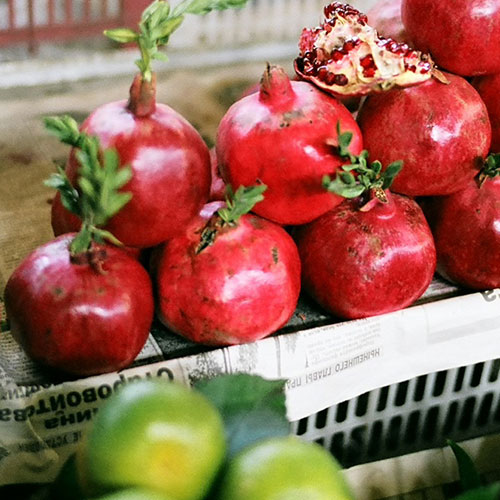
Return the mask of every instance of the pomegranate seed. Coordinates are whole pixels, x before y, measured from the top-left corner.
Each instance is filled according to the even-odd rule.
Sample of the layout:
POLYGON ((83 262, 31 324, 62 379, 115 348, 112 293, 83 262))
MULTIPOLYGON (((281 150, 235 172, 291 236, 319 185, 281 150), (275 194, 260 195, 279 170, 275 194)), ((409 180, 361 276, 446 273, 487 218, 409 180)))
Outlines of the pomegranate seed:
POLYGON ((374 66, 374 60, 372 55, 370 54, 361 59, 360 62, 361 67, 366 68, 364 69, 373 68, 374 66))
POLYGON ((329 74, 330 74, 326 66, 321 66, 317 71, 317 77, 319 80, 327 82, 326 81, 329 74))
POLYGON ((348 78, 343 74, 338 74, 334 76, 334 83, 335 85, 344 86, 348 84, 348 78))
POLYGON ((363 70, 363 75, 367 78, 372 78, 374 77, 376 72, 375 68, 367 68, 363 70))
POLYGON ((345 54, 341 51, 336 49, 332 52, 331 57, 331 59, 335 62, 337 62, 344 58, 345 54))

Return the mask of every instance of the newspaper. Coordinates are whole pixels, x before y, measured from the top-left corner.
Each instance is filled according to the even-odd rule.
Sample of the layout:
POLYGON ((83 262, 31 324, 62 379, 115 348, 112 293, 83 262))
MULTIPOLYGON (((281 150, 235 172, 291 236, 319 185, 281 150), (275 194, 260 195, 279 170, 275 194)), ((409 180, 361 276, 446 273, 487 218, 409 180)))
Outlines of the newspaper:
POLYGON ((133 366, 120 372, 74 380, 52 380, 46 372, 26 357, 6 330, 0 337, 0 485, 25 482, 48 482, 54 479, 65 460, 75 449, 100 405, 124 384, 138 378, 159 377, 189 385, 199 379, 225 373, 243 372, 257 374, 270 379, 286 379, 287 417, 292 421, 315 414, 323 409, 376 388, 425 374, 500 357, 500 290, 460 295, 461 291, 439 280, 435 280, 419 304, 401 311, 361 320, 332 323, 332 319, 302 303, 286 329, 258 342, 199 352, 177 357, 178 353, 201 348, 182 341, 164 329, 154 328, 149 340, 133 366))

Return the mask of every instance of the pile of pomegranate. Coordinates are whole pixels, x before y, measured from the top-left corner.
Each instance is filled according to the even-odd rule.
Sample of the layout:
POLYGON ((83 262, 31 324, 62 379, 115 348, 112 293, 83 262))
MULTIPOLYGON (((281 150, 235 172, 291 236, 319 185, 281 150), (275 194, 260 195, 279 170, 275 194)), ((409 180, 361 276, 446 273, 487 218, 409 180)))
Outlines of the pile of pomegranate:
POLYGON ((47 119, 46 125, 59 139, 72 147, 67 166, 48 182, 59 191, 52 206, 52 226, 57 238, 31 253, 12 274, 5 291, 5 303, 13 334, 33 359, 70 374, 87 375, 120 369, 130 364, 146 341, 155 308, 158 319, 175 333, 205 345, 222 346, 259 340, 279 330, 293 315, 301 290, 337 319, 355 319, 391 312, 411 305, 424 293, 435 273, 472 291, 500 287, 500 155, 495 154, 500 146, 500 50, 500 3, 462 0, 451 10, 447 3, 428 0, 383 0, 366 15, 338 1, 324 7, 324 23, 302 31, 295 66, 298 78, 292 80, 281 67, 266 65, 258 91, 248 93, 229 108, 219 125, 215 150, 210 151, 197 132, 179 113, 155 100, 156 79, 149 64, 187 13, 202 13, 226 6, 223 0, 182 2, 173 10, 165 1, 156 0, 142 15, 139 33, 126 29, 107 32, 115 41, 138 43, 142 57, 127 100, 99 106, 79 127, 67 117, 47 119))

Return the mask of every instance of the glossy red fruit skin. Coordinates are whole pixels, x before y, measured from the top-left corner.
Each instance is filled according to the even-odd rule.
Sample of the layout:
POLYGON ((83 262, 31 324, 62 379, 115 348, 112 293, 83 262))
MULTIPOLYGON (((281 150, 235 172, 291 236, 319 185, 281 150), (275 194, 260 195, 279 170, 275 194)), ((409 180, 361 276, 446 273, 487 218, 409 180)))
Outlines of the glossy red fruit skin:
MULTIPOLYGON (((127 101, 119 101, 106 104, 96 109, 83 123, 81 129, 89 134, 98 136, 103 148, 116 148, 122 165, 131 165, 134 177, 121 189, 133 193, 133 198, 106 226, 124 245, 145 248, 161 243, 181 231, 189 220, 197 214, 208 198, 211 180, 209 150, 198 133, 182 116, 166 105, 157 103, 155 109, 149 116, 137 117, 127 107, 127 101)), ((67 174, 74 186, 79 166, 73 153, 67 167, 67 174)))
POLYGON ((445 74, 451 83, 447 85, 433 79, 414 87, 403 89, 397 89, 371 96, 367 98, 358 115, 358 122, 362 131, 365 145, 372 160, 380 160, 384 166, 398 160, 404 160, 404 166, 391 187, 391 191, 413 196, 444 195, 461 190, 478 172, 483 157, 487 155, 491 140, 491 128, 486 107, 475 89, 464 79, 455 75, 445 74))
POLYGON ((412 199, 395 194, 388 193, 389 200, 387 204, 378 203, 370 210, 365 212, 359 211, 359 200, 348 200, 309 224, 299 228, 296 239, 302 263, 302 277, 305 290, 324 308, 337 317, 347 319, 357 319, 395 311, 408 306, 420 297, 431 282, 436 264, 436 255, 432 235, 421 209, 412 199))
POLYGON ((425 211, 434 235, 438 259, 437 270, 440 275, 453 282, 469 289, 482 290, 500 288, 500 178, 486 179, 480 188, 476 180, 471 180, 466 188, 449 196, 426 200, 425 211))
POLYGON ((71 262, 68 246, 75 234, 66 234, 39 247, 24 259, 8 280, 5 291, 5 302, 13 336, 32 359, 51 367, 71 374, 87 376, 118 370, 129 365, 141 350, 148 337, 154 309, 151 280, 143 267, 134 259, 118 248, 107 246, 98 248, 105 250, 106 256, 102 261, 102 274, 87 264, 76 264, 71 262))
POLYGON ((161 247, 154 257, 155 277, 158 300, 158 313, 162 322, 173 331, 197 343, 216 346, 238 344, 255 341, 269 335, 284 325, 294 313, 300 290, 300 261, 295 243, 285 230, 278 225, 252 214, 243 215, 235 227, 228 226, 219 233, 214 243, 196 255, 195 251, 200 241, 200 233, 210 216, 221 204, 208 204, 201 215, 192 222, 183 235, 174 238, 161 247))
POLYGON ((223 201, 225 198, 226 185, 220 174, 217 159, 215 148, 210 149, 211 172, 212 178, 209 199, 208 201, 223 201))
POLYGON ((472 82, 473 85, 476 89, 487 107, 492 129, 492 138, 490 150, 495 153, 500 151, 500 78, 500 74, 496 74, 474 78, 472 82))
POLYGON ((336 127, 339 120, 342 132, 352 131, 351 150, 352 154, 359 154, 363 148, 361 134, 355 121, 348 110, 336 99, 322 92, 309 83, 292 81, 284 78, 274 83, 270 93, 266 89, 243 98, 233 105, 223 117, 219 126, 216 145, 217 156, 222 177, 236 190, 240 185, 248 186, 263 183, 267 186, 264 200, 255 205, 253 210, 256 214, 283 225, 295 225, 310 222, 342 201, 342 197, 326 192, 322 185, 322 176, 331 175, 345 162, 336 154, 337 134, 336 127))
POLYGON ((474 0, 402 0, 402 19, 407 32, 411 39, 419 50, 430 52, 436 63, 443 69, 462 76, 471 76, 485 74, 491 74, 500 72, 500 52, 498 48, 500 44, 500 3, 496 1, 474 0))
POLYGON ((398 42, 409 42, 410 40, 408 35, 405 30, 401 16, 401 0, 379 0, 367 13, 368 23, 376 29, 379 35, 392 39, 398 42))

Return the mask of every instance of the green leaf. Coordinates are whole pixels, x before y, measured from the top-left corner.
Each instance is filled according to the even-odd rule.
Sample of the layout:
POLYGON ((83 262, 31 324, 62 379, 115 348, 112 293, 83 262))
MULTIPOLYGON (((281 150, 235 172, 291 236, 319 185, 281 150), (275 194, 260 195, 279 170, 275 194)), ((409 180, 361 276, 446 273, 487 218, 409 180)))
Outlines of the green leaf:
POLYGON ((58 190, 60 193, 62 205, 69 211, 79 217, 82 216, 79 202, 80 196, 78 192, 71 184, 65 172, 62 168, 58 167, 58 173, 52 174, 49 178, 44 181, 44 185, 58 190))
POLYGON ((78 146, 80 139, 80 131, 77 123, 70 115, 66 115, 59 117, 44 117, 43 120, 46 130, 57 137, 62 142, 74 146, 78 146))
POLYGON ((255 205, 255 204, 264 199, 263 192, 267 189, 266 185, 262 184, 260 185, 247 187, 245 186, 240 186, 234 194, 230 186, 227 187, 226 206, 217 211, 218 215, 228 224, 235 224, 241 216, 251 211, 255 205))
POLYGON ((455 497, 455 500, 500 500, 500 483, 498 482, 491 485, 478 488, 463 493, 457 497, 455 497))
POLYGON ((181 2, 173 12, 178 12, 178 8, 183 13, 188 13, 200 15, 206 14, 214 10, 223 10, 231 8, 241 8, 246 4, 247 0, 192 0, 189 2, 181 2))
POLYGON ((152 57, 155 60, 166 61, 168 60, 168 56, 165 54, 160 52, 156 52, 152 57))
POLYGON ((458 444, 451 440, 447 440, 447 444, 451 447, 456 459, 458 468, 461 485, 464 491, 469 491, 480 487, 482 484, 479 474, 471 458, 458 444))
POLYGON ((500 153, 496 153, 494 154, 490 154, 485 160, 482 172, 483 177, 490 177, 492 178, 496 176, 500 176, 500 153))
POLYGON ((118 191, 129 182, 132 177, 132 169, 128 166, 120 166, 120 159, 117 152, 113 149, 100 150, 99 138, 78 131, 75 121, 64 116, 62 119, 54 118, 48 121, 50 130, 55 130, 61 141, 66 142, 67 137, 71 135, 71 141, 78 149, 75 154, 76 159, 80 164, 77 181, 79 192, 73 187, 62 169, 46 181, 46 185, 57 188, 61 193, 61 199, 64 206, 82 219, 82 229, 75 239, 75 243, 71 245, 71 252, 87 251, 92 240, 99 241, 107 240, 119 245, 118 240, 108 232, 99 228, 104 225, 132 199, 132 193, 118 191))
POLYGON ((162 45, 168 41, 168 37, 176 30, 180 27, 184 19, 184 16, 177 16, 179 17, 174 17, 167 20, 159 27, 156 30, 155 35, 154 33, 155 38, 162 41, 162 45))
POLYGON ((242 449, 262 439, 288 435, 290 431, 289 423, 286 417, 286 409, 284 389, 285 381, 274 381, 266 380, 259 376, 245 374, 222 375, 212 379, 198 382, 196 386, 217 408, 221 414, 224 422, 228 442, 229 458, 242 449))
POLYGON ((399 160, 401 161, 396 161, 390 164, 382 174, 383 180, 382 188, 387 189, 391 186, 395 178, 399 173, 403 167, 403 161, 399 160))
POLYGON ((129 43, 137 41, 139 34, 128 28, 118 28, 116 29, 104 30, 104 35, 114 41, 121 43, 129 43))

